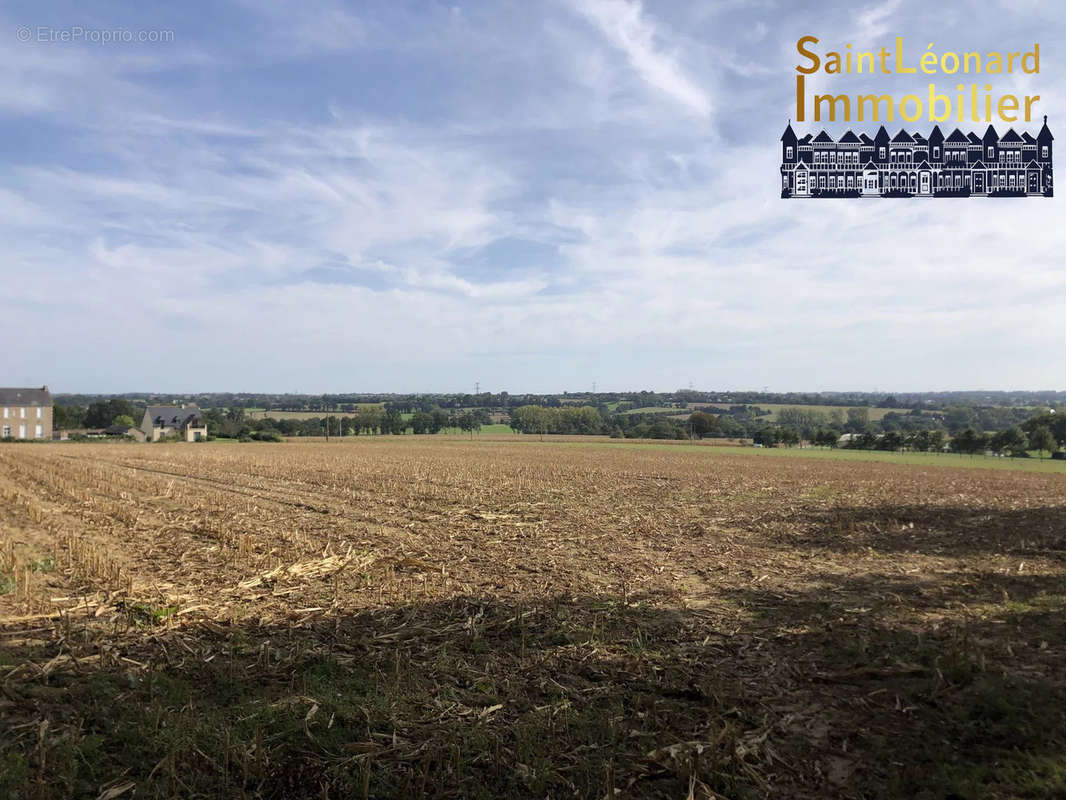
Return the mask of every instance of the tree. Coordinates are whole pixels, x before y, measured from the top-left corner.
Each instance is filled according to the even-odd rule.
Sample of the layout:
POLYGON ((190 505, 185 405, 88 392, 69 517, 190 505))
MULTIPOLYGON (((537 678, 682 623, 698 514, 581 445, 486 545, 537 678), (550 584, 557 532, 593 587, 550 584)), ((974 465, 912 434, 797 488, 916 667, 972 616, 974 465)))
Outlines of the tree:
POLYGON ((840 432, 831 428, 819 429, 815 434, 813 438, 814 444, 832 449, 837 447, 840 437, 840 432))
POLYGON ((988 444, 988 437, 984 434, 977 431, 971 427, 967 427, 954 436, 951 443, 952 448, 957 452, 973 455, 985 449, 988 444))
POLYGON ((1049 454, 1057 449, 1058 443, 1050 428, 1045 425, 1039 425, 1032 430, 1029 437, 1029 444, 1031 448, 1036 450, 1040 453, 1048 452, 1049 454))
POLYGON ((954 434, 966 428, 972 428, 976 422, 976 414, 973 408, 966 406, 951 406, 945 412, 945 422, 950 432, 954 434))
POLYGON ((826 415, 819 411, 795 407, 780 409, 777 416, 777 422, 779 426, 793 428, 797 430, 808 429, 814 429, 826 423, 826 415))
POLYGON ((846 428, 849 432, 858 433, 863 432, 869 424, 869 409, 865 407, 855 407, 847 409, 847 419, 846 428))
POLYGON ((692 434, 700 439, 712 433, 720 432, 721 428, 718 417, 701 411, 696 411, 691 414, 688 420, 692 434))
POLYGON ((1034 430, 1040 426, 1047 426, 1058 443, 1062 443, 1066 442, 1066 414, 1062 413, 1055 413, 1048 411, 1032 417, 1024 422, 1021 426, 1024 431, 1031 436, 1034 430))
POLYGON ((429 433, 436 434, 448 426, 448 414, 439 408, 434 408, 430 415, 430 420, 429 433))
POLYGON ((125 415, 135 419, 140 416, 131 401, 119 398, 97 401, 90 405, 85 416, 85 426, 91 428, 105 428, 115 424, 116 417, 125 415))
POLYGON ((1029 447, 1029 442, 1028 438, 1022 430, 1018 426, 1014 426, 998 432, 990 440, 990 445, 995 452, 1000 453, 1008 453, 1013 454, 1027 451, 1029 447))
POLYGON ((935 452, 941 452, 944 446, 945 433, 941 430, 931 430, 929 433, 929 449, 935 452))
POLYGON ((432 423, 432 419, 431 415, 421 410, 416 410, 412 415, 410 423, 414 434, 424 434, 429 431, 432 423))
POLYGON ((134 426, 134 421, 132 417, 128 415, 120 415, 115 418, 113 424, 115 425, 129 428, 134 426))
POLYGON ((382 421, 382 432, 397 435, 402 435, 406 430, 407 425, 403 419, 401 412, 395 408, 391 408, 385 412, 382 421))
POLYGON ((381 408, 377 406, 360 406, 355 415, 355 424, 359 432, 364 432, 368 434, 373 434, 381 431, 384 424, 384 415, 381 408))
POLYGON ((886 431, 880 438, 878 444, 878 449, 889 451, 897 451, 902 449, 903 445, 903 437, 897 431, 886 431))
POLYGON ((761 444, 765 447, 773 447, 777 440, 777 431, 771 428, 765 428, 754 432, 753 441, 758 444, 761 444))
POLYGON ((469 412, 463 412, 455 416, 456 426, 463 432, 470 433, 472 439, 475 423, 480 430, 480 423, 476 423, 474 415, 469 412))
POLYGON ((55 404, 53 408, 53 425, 56 430, 67 430, 85 427, 86 408, 80 406, 55 404))

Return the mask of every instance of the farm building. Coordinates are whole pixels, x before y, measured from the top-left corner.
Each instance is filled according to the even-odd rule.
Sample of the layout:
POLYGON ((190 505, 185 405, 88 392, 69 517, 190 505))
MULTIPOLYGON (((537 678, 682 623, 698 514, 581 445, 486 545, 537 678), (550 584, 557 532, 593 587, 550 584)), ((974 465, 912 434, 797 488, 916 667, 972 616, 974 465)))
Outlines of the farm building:
POLYGON ((163 438, 176 435, 186 442, 200 441, 207 438, 207 428, 200 409, 196 405, 184 405, 178 406, 150 406, 146 409, 140 428, 147 440, 155 442, 163 438))
POLYGON ((127 436, 137 441, 143 442, 147 440, 147 436, 141 428, 122 425, 112 425, 101 432, 108 436, 127 436))
POLYGON ((39 388, 0 388, 0 438, 31 439, 51 439, 53 424, 53 403, 47 385, 39 388))

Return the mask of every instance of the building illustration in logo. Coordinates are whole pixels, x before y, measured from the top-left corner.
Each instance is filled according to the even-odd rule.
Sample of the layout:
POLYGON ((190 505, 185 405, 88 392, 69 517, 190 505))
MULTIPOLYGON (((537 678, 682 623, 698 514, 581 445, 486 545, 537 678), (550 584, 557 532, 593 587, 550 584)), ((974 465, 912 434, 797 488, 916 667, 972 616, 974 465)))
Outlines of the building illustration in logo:
POLYGON ((1044 124, 1035 138, 1026 132, 1019 135, 1012 127, 1001 138, 991 124, 982 136, 954 129, 946 139, 937 125, 927 137, 901 129, 894 137, 882 125, 873 138, 849 130, 836 141, 824 131, 798 138, 789 123, 782 136, 781 193, 782 198, 937 197, 1000 197, 1053 196, 1053 138, 1044 116, 1044 124))

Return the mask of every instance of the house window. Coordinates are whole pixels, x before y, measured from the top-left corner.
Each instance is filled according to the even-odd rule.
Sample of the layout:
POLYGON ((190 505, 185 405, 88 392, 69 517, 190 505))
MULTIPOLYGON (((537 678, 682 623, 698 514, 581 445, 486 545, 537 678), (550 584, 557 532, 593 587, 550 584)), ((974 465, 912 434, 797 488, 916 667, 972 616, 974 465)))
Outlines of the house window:
POLYGON ((940 148, 938 147, 934 147, 933 150, 933 157, 937 159, 941 158, 940 157, 940 148))
POLYGON ((19 434, 18 439, 27 439, 27 429, 25 424, 21 424, 19 427, 19 434))
POLYGON ((1042 146, 1041 151, 1041 157, 1047 159, 1049 154, 1049 150, 1048 146, 1042 146))
POLYGON ((2 428, 2 438, 11 438, 11 425, 4 425, 2 428))
POLYGON ((43 437, 43 426, 38 423, 35 427, 35 438, 39 439, 43 437))
POLYGON ((879 158, 884 160, 885 156, 885 148, 880 146, 879 151, 879 158))
POLYGON ((819 178, 819 187, 824 189, 825 187, 826 189, 826 176, 822 174, 819 178))
POLYGON ((987 149, 987 157, 990 158, 994 158, 994 147, 990 145, 987 149))
POLYGON ((9 414, 10 410, 8 407, 4 407, 3 410, 3 418, 9 418, 9 414))
POLYGON ((42 407, 38 406, 36 409, 36 415, 37 419, 41 419, 42 417, 42 407))
POLYGON ((793 157, 793 147, 789 145, 786 149, 786 158, 788 159, 792 159, 793 157))
POLYGON ((788 177, 787 175, 783 175, 782 178, 782 187, 783 189, 787 189, 789 184, 788 177))
POLYGON ((20 418, 25 418, 26 416, 26 408, 24 407, 19 408, 20 414, 20 418))

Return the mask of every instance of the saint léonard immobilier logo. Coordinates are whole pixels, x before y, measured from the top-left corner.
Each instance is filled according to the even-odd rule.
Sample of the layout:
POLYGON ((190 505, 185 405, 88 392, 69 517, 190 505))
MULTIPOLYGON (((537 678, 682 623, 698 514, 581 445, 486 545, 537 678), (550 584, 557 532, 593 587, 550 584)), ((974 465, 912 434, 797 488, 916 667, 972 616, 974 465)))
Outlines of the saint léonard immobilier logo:
POLYGON ((803 36, 796 44, 804 63, 796 66, 796 124, 806 124, 809 110, 814 122, 864 122, 865 131, 850 130, 835 139, 817 125, 800 137, 789 121, 782 137, 781 198, 946 197, 1053 197, 1053 138, 1044 115, 1037 108, 1040 95, 994 95, 991 81, 958 83, 950 93, 931 82, 926 92, 896 97, 890 94, 806 94, 806 77, 822 70, 828 75, 895 76, 941 75, 973 77, 983 75, 1037 75, 1040 71, 1040 43, 1025 52, 935 52, 931 43, 914 64, 905 58, 902 37, 896 37, 894 49, 853 53, 851 43, 843 51, 828 51, 823 59, 813 48, 820 43, 815 36, 803 36), (1025 129, 1042 115, 1044 124, 1034 135, 1025 129), (934 123, 931 131, 918 121, 934 123))

